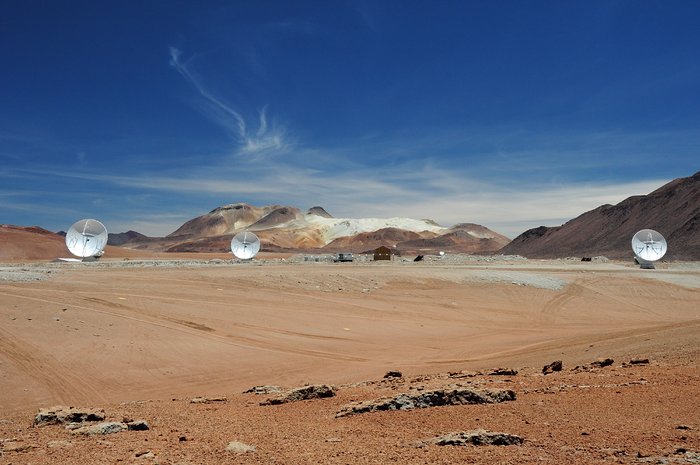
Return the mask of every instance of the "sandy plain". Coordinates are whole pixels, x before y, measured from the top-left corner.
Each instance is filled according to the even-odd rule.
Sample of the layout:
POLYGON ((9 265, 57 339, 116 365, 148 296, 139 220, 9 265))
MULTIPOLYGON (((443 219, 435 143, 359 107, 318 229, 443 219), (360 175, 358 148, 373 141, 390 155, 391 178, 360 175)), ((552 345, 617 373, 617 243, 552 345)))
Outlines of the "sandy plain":
POLYGON ((291 463, 700 463, 700 264, 664 262, 655 270, 641 270, 630 263, 526 260, 512 257, 340 264, 305 262, 275 255, 248 263, 235 263, 226 256, 180 256, 174 259, 126 257, 81 264, 35 262, 0 264, 0 463, 161 463, 166 464, 291 463), (348 402, 456 385, 514 389, 518 399, 504 404, 447 406, 408 411, 378 412, 337 419, 334 414, 348 402), (34 427, 31 422, 38 408, 59 404, 104 409, 110 419, 139 418, 149 422, 150 431, 120 433, 102 437, 79 437, 59 426, 34 427), (415 446, 420 441, 445 433, 479 428, 518 434, 526 440, 521 446, 415 446), (241 393, 255 385, 276 385, 288 388, 321 383, 334 384, 338 396, 274 406, 258 405, 266 397, 241 393), (225 450, 231 440, 256 446, 255 452, 239 454, 225 450), (563 360, 564 370, 544 376, 540 369, 553 360, 563 360), (487 373, 496 366, 517 369, 518 375, 492 376, 487 373), (225 402, 190 404, 195 396, 227 397, 225 402), (602 368, 589 367, 599 357, 613 357, 615 364, 602 368), (388 370, 401 370, 403 378, 382 380, 388 370), (649 358, 649 365, 622 365, 633 358, 649 358))

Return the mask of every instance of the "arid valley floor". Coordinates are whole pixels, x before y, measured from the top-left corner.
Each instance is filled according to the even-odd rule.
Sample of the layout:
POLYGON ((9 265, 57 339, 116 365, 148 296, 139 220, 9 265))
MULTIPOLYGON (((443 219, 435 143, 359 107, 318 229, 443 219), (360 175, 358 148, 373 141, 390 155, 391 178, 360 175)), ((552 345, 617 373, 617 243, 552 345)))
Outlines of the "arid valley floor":
POLYGON ((0 464, 213 464, 256 463, 296 464, 569 463, 700 463, 700 264, 666 261, 653 270, 641 270, 630 262, 516 259, 507 257, 445 261, 330 264, 270 257, 239 264, 222 256, 177 256, 172 260, 112 257, 99 262, 79 264, 35 262, 0 264, 0 464), (469 388, 512 390, 516 399, 501 403, 448 405, 410 410, 380 411, 336 417, 349 403, 400 395, 469 388), (105 410, 106 421, 145 420, 150 429, 109 434, 77 434, 61 425, 36 426, 33 419, 40 408, 58 405, 105 410), (278 386, 291 389, 307 385, 333 385, 336 396, 272 405, 259 404, 280 394, 243 393, 254 386, 278 386), (481 429, 522 437, 521 445, 435 445, 430 439, 449 433, 481 429), (561 359, 563 370, 544 375, 542 367, 561 359), (247 452, 226 449, 234 440, 256 448, 247 452), (400 371, 402 376, 383 378, 388 371, 400 371), (609 357, 610 363, 593 363, 609 357))

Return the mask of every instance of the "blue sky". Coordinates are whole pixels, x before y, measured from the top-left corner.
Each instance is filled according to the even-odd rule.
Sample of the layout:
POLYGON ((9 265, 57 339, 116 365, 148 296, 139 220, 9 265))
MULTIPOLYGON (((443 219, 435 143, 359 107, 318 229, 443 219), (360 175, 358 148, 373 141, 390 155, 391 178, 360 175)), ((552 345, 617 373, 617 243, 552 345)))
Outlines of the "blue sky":
POLYGON ((61 230, 83 217, 99 218, 113 233, 133 229, 149 235, 166 235, 189 219, 224 204, 239 202, 263 205, 323 206, 336 217, 429 217, 446 226, 461 222, 475 222, 512 237, 534 226, 557 225, 599 205, 650 192, 671 179, 691 175, 700 168, 700 1, 271 1, 62 1, 8 0, 0 4, 0 222, 61 230))

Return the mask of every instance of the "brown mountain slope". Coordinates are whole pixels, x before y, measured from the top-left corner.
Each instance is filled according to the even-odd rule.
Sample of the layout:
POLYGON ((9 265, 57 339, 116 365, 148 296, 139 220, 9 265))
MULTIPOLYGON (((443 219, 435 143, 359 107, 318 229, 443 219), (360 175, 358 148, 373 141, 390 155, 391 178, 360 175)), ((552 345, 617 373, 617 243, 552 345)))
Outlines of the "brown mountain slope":
POLYGON ((273 210, 257 221, 248 227, 249 230, 254 231, 263 230, 280 226, 286 223, 294 220, 304 218, 301 212, 298 208, 290 207, 280 207, 273 210))
POLYGON ((668 251, 665 258, 672 259, 700 259, 700 171, 690 177, 676 179, 647 195, 630 197, 616 205, 604 205, 585 213, 561 226, 555 227, 540 227, 526 231, 499 251, 505 254, 518 254, 531 258, 551 258, 569 256, 589 256, 602 255, 612 258, 627 258, 632 256, 630 241, 636 231, 647 228, 659 231, 668 241, 668 251))
POLYGON ((407 241, 420 239, 426 235, 432 237, 436 234, 427 232, 421 234, 416 232, 408 231, 396 228, 383 228, 374 232, 362 233, 352 236, 341 237, 334 240, 324 247, 324 250, 331 252, 353 251, 358 252, 364 252, 369 250, 373 250, 380 246, 386 246, 399 248, 398 245, 407 241))
MULTIPOLYGON (((8 262, 34 260, 53 260, 63 257, 74 257, 67 248, 65 242, 65 237, 36 226, 28 227, 8 225, 0 225, 0 262, 8 262)), ((105 257, 112 258, 125 258, 137 255, 132 251, 119 247, 108 245, 105 249, 105 257)))
POLYGON ((166 237, 186 236, 191 235, 200 237, 211 236, 216 236, 233 232, 235 230, 246 228, 260 220, 275 210, 283 207, 279 206, 267 206, 261 208, 242 203, 237 203, 219 207, 206 214, 192 219, 188 221, 175 231, 166 237))

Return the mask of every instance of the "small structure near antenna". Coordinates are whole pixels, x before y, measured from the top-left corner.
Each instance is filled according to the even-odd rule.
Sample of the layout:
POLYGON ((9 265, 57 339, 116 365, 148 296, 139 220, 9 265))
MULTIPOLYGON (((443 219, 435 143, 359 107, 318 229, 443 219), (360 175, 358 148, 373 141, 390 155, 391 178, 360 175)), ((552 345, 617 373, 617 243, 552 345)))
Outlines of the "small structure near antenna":
POLYGON ((637 261, 642 269, 655 269, 653 262, 662 258, 665 254, 667 250, 667 244, 665 239, 659 232, 649 229, 644 229, 637 232, 633 237, 631 243, 634 254, 637 261))
POLYGON ((72 225, 66 234, 65 241, 70 252, 74 255, 84 260, 91 258, 98 258, 102 256, 108 239, 108 233, 106 228, 100 221, 93 219, 82 219, 72 225))
POLYGON ((231 244, 231 252, 238 258, 244 260, 250 260, 260 251, 260 239, 253 233, 248 231, 238 232, 232 239, 231 244))
POLYGON ((381 246, 375 249, 373 258, 375 261, 382 260, 391 260, 392 251, 389 247, 383 246, 381 246))

